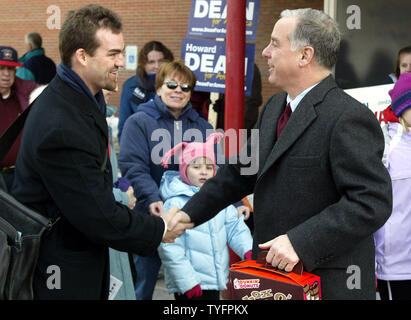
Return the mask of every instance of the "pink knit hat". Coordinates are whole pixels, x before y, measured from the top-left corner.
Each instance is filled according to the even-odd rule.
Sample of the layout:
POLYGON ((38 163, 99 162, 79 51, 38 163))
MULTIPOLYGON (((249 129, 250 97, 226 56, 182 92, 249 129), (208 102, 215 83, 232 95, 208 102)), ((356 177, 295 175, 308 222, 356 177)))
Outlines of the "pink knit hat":
POLYGON ((406 109, 411 108, 411 73, 403 73, 396 82, 393 89, 389 91, 392 101, 391 108, 398 118, 406 109))
POLYGON ((186 172, 187 167, 191 162, 197 158, 202 157, 208 158, 212 161, 214 168, 214 176, 216 171, 215 161, 214 144, 220 142, 224 135, 223 133, 217 132, 218 133, 213 133, 208 136, 205 143, 194 142, 190 143, 184 142, 180 143, 173 148, 164 155, 162 159, 162 166, 166 168, 168 167, 168 162, 171 157, 179 152, 179 170, 182 180, 186 183, 191 185, 187 177, 186 172))

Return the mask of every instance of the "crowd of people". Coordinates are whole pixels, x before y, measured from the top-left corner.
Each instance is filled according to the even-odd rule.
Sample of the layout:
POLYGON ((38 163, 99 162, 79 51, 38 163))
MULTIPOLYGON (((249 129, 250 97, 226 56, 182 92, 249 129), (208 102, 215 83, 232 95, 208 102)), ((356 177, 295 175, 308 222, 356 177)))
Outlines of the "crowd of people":
MULTIPOLYGON (((258 173, 242 174, 245 165, 241 161, 216 163, 224 134, 216 132, 203 113, 209 97, 200 101, 195 91, 196 78, 193 72, 160 41, 149 41, 140 50, 136 74, 118 88, 118 72, 125 66, 123 28, 120 17, 110 9, 94 4, 69 12, 59 34, 60 63, 56 66, 45 54, 40 34, 34 32, 25 35, 26 53, 20 58, 13 47, 0 45, 0 135, 4 132, 23 110, 34 100, 23 131, 1 164, 1 176, 7 189, 17 200, 49 218, 59 218, 52 230, 44 235, 33 282, 34 299, 108 299, 151 300, 162 264, 167 287, 177 300, 198 299, 218 300, 227 283, 229 263, 228 245, 241 259, 255 259, 261 250, 268 250, 266 262, 289 273, 299 261, 306 270, 320 276, 323 299, 375 299, 377 289, 383 299, 411 299, 410 239, 411 209, 409 204, 411 101, 411 47, 400 49, 391 94, 392 103, 384 113, 387 125, 382 128, 373 113, 338 87, 331 73, 338 56, 341 34, 335 21, 323 12, 311 9, 283 10, 261 55, 267 60, 270 86, 282 90, 267 101, 261 111, 261 75, 256 67, 252 117, 244 123, 259 130, 259 153, 250 155, 259 163, 258 173), (61 267, 61 290, 49 290, 47 268, 50 264, 61 267), (353 264, 361 268, 361 285, 353 289, 347 286, 347 268, 353 264), (246 225, 243 213, 249 214, 240 201, 253 193, 253 231, 246 225), (112 129, 105 119, 119 111, 118 135, 119 151, 117 156, 112 129), (121 99, 118 107, 109 104, 110 95, 121 90, 121 99)), ((249 155, 253 141, 249 140, 242 152, 249 155)))

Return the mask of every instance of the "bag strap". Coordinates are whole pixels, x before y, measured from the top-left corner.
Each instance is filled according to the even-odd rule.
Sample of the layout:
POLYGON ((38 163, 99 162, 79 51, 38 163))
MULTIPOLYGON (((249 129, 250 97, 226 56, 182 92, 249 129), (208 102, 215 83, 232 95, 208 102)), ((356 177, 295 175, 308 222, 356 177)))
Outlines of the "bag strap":
POLYGON ((33 103, 31 103, 15 120, 6 130, 0 138, 0 163, 1 163, 9 151, 22 130, 27 117, 33 103))

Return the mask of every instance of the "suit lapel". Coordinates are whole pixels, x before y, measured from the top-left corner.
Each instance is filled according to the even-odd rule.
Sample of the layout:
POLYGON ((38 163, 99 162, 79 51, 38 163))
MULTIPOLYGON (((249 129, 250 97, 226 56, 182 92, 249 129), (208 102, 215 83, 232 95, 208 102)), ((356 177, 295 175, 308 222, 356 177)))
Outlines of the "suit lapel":
MULTIPOLYGON (((336 87, 336 85, 331 75, 330 75, 321 82, 306 95, 299 104, 296 110, 292 114, 279 139, 278 138, 267 157, 259 174, 259 178, 289 149, 316 119, 317 115, 314 107, 323 100, 328 91, 336 87)), ((273 122, 272 131, 266 134, 270 137, 274 137, 273 142, 276 138, 276 127, 280 114, 278 111, 273 113, 273 122)), ((260 153, 261 157, 266 154, 260 153)))
POLYGON ((263 169, 260 174, 260 176, 264 174, 275 162, 282 155, 287 151, 304 132, 311 124, 317 116, 314 109, 313 105, 309 103, 301 101, 301 102, 297 108, 293 113, 282 132, 281 136, 277 140, 274 145, 264 165, 263 169))

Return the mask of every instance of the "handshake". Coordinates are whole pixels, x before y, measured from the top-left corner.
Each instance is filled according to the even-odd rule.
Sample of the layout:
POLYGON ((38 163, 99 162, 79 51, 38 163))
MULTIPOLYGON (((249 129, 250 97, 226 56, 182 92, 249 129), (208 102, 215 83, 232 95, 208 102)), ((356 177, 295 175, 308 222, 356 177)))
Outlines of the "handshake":
POLYGON ((175 206, 170 209, 166 212, 161 214, 161 218, 162 217, 166 224, 167 230, 163 237, 162 242, 169 243, 173 243, 175 239, 184 233, 186 229, 191 229, 194 227, 194 223, 192 223, 190 217, 184 212, 179 210, 179 208, 175 206))

